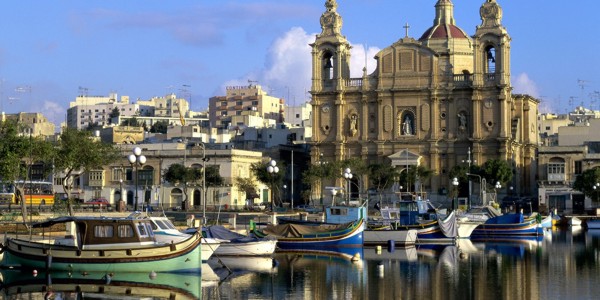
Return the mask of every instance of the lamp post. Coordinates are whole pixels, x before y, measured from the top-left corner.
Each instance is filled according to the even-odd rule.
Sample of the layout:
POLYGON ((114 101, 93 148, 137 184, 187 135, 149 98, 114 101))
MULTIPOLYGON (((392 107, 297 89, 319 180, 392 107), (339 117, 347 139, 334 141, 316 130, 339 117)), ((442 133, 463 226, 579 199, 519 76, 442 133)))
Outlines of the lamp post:
POLYGON ((135 190, 134 211, 137 211, 138 205, 138 191, 139 167, 143 166, 144 165, 146 161, 146 157, 142 154, 142 150, 140 147, 136 147, 133 149, 133 153, 128 156, 128 159, 130 163, 135 169, 135 190))
POLYGON ((494 201, 497 203, 498 202, 497 199, 497 191, 499 188, 500 190, 502 186, 501 185, 499 181, 497 181, 494 187, 495 189, 494 191, 495 197, 494 201))
POLYGON ((337 190, 334 188, 335 189, 331 189, 332 199, 332 205, 335 205, 335 195, 337 194, 337 190))
MULTIPOLYGON (((468 147, 467 156, 467 160, 464 160, 461 162, 469 164, 468 165, 467 176, 468 176, 471 169, 471 164, 477 160, 471 160, 471 151, 470 147, 468 147)), ((471 181, 467 178, 468 182, 468 208, 470 208, 471 204, 472 185, 471 181)))
POLYGON ((122 201, 123 199, 123 187, 122 189, 123 180, 121 177, 119 180, 119 187, 120 197, 119 201, 122 201))
POLYGON ((350 168, 346 168, 343 175, 347 182, 346 187, 346 194, 347 200, 346 198, 346 203, 348 206, 350 199, 350 180, 352 179, 353 175, 350 168))
MULTIPOLYGON (((286 198, 287 198, 287 186, 285 183, 283 186, 283 196, 281 198, 283 203, 283 199, 286 198)), ((293 207, 292 208, 293 210, 293 207)))
POLYGON ((593 187, 593 188, 596 193, 595 201, 597 202, 599 197, 598 194, 598 193, 600 190, 600 183, 596 183, 593 187))
POLYGON ((206 146, 203 142, 198 143, 202 146, 202 174, 203 178, 202 183, 202 189, 203 193, 202 202, 203 212, 202 219, 203 225, 206 225, 206 200, 207 196, 206 185, 206 162, 210 160, 211 159, 207 158, 205 154, 206 146))
POLYGON ((279 169, 276 165, 276 161, 275 160, 271 160, 268 165, 267 167, 267 171, 271 176, 271 210, 273 213, 274 209, 274 183, 274 176, 278 173, 279 169))
POLYGON ((454 189, 453 193, 452 206, 452 210, 455 210, 456 208, 456 204, 458 192, 458 188, 459 182, 457 177, 454 177, 452 181, 453 189, 454 189))
POLYGON ((321 172, 320 185, 320 205, 323 206, 323 172, 323 153, 319 153, 319 167, 321 172))

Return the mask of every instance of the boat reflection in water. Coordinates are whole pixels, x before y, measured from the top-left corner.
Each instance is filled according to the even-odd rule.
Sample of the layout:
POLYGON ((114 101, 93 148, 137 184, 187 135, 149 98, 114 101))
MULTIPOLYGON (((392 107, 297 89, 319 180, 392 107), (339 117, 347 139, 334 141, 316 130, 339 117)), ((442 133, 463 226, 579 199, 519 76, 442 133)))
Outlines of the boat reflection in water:
POLYGON ((119 273, 115 274, 97 273, 81 273, 59 272, 43 273, 27 272, 16 270, 1 270, 0 292, 6 299, 121 299, 125 297, 129 299, 198 299, 202 298, 201 276, 197 274, 151 273, 119 273))

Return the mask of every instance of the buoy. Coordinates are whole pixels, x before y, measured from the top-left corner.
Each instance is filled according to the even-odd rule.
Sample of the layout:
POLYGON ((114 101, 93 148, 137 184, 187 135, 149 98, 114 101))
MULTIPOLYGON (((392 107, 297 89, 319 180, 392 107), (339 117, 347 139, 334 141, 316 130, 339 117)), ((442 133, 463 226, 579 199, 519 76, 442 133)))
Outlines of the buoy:
POLYGON ((377 245, 376 248, 376 252, 377 254, 381 254, 382 247, 380 246, 382 245, 377 245))
POLYGON ((156 272, 152 271, 151 271, 149 275, 149 278, 152 280, 154 280, 157 276, 156 272))
POLYGON ((395 241, 393 240, 388 240, 388 252, 394 252, 395 250, 395 241))
POLYGON ((361 254, 357 253, 354 255, 353 256, 351 260, 353 262, 359 261, 360 259, 360 255, 361 254))
POLYGON ((36 277, 38 273, 38 271, 34 269, 33 272, 33 276, 36 277))

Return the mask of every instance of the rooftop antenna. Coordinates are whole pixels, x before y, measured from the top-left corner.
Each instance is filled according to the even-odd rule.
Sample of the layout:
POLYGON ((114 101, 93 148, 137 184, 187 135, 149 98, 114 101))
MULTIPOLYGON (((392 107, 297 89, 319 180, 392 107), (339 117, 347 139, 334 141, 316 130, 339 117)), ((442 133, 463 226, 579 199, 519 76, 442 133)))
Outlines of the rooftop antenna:
POLYGON ((90 90, 86 87, 79 86, 78 88, 79 92, 80 95, 83 96, 87 97, 88 95, 88 91, 90 90))
POLYGON ((589 81, 581 79, 577 79, 577 82, 581 89, 581 95, 580 97, 582 102, 582 106, 583 106, 584 96, 584 89, 587 84, 589 81))

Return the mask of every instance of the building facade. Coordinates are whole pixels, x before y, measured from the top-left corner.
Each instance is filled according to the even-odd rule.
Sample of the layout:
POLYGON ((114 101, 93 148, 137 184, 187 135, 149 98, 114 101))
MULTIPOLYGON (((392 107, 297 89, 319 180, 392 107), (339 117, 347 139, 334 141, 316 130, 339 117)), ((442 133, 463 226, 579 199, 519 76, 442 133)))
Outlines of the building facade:
POLYGON ((257 116, 265 119, 269 119, 273 120, 277 123, 282 122, 284 110, 284 100, 279 98, 268 95, 266 91, 263 91, 261 86, 252 83, 247 86, 230 86, 226 88, 226 96, 217 96, 209 98, 209 118, 211 127, 225 128, 237 125, 232 123, 232 116, 241 116, 245 114, 244 112, 251 111, 257 112, 257 116))
MULTIPOLYGON (((502 9, 495 0, 484 1, 479 10, 482 22, 471 36, 457 26, 454 17, 454 4, 449 0, 437 0, 434 22, 418 39, 406 35, 374 56, 378 67, 369 75, 365 68, 361 78, 351 78, 349 73, 350 45, 342 33, 342 16, 337 12, 338 2, 329 0, 325 2, 326 10, 320 18, 321 30, 312 45, 312 79, 313 135, 311 159, 313 163, 358 157, 367 162, 390 163, 395 166, 422 165, 433 171, 432 177, 422 185, 430 192, 451 189, 450 169, 468 159, 469 151, 471 160, 480 165, 491 159, 505 159, 514 167, 516 190, 523 195, 536 193, 536 150, 539 143, 536 122, 539 101, 527 95, 513 95, 511 83, 511 38, 502 23, 502 9)), ((368 178, 358 178, 362 182, 368 184, 368 178)))

